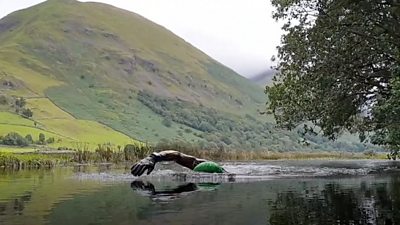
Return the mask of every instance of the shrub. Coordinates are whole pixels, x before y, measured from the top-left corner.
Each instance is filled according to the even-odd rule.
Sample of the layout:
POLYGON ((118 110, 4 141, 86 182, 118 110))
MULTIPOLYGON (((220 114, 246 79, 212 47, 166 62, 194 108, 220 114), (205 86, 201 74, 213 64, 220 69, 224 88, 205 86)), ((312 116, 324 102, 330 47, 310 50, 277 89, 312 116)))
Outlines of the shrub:
POLYGON ((162 122, 163 125, 167 127, 171 127, 172 125, 172 121, 170 119, 166 118, 164 118, 162 122))
POLYGON ((28 146, 29 144, 27 140, 19 134, 15 132, 10 132, 12 133, 7 134, 3 139, 2 143, 5 145, 20 146, 28 146))
POLYGON ((51 144, 55 142, 55 138, 53 137, 51 137, 47 139, 46 142, 46 143, 51 144))
POLYGON ((26 108, 28 109, 24 109, 22 110, 22 114, 24 117, 31 118, 33 115, 33 113, 30 109, 26 108))
POLYGON ((26 103, 25 99, 21 97, 22 98, 17 98, 15 102, 15 105, 21 108, 23 108, 26 104, 26 103))
POLYGON ((29 142, 27 143, 32 144, 33 143, 33 139, 31 135, 29 134, 28 133, 25 137, 25 139, 29 142))
POLYGON ((8 103, 7 98, 3 95, 1 96, 0 97, 0 105, 6 105, 8 103))
POLYGON ((45 140, 45 135, 42 133, 40 133, 39 136, 38 144, 42 144, 42 145, 46 143, 45 140))
POLYGON ((187 128, 183 130, 186 132, 184 133, 191 133, 193 131, 191 129, 187 128))

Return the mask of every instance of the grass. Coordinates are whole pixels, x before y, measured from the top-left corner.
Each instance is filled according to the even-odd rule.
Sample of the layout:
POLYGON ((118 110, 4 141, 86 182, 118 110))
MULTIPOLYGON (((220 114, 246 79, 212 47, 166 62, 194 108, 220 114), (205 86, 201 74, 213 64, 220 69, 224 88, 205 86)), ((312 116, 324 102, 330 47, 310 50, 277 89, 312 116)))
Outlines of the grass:
MULTIPOLYGON (((48 120, 39 121, 48 128, 57 133, 61 133, 67 137, 74 140, 76 140, 71 143, 82 142, 88 143, 91 146, 97 146, 98 144, 111 143, 115 145, 119 145, 123 146, 127 144, 134 143, 140 143, 127 136, 112 129, 106 126, 93 121, 76 120, 60 119, 52 119, 48 120)), ((71 146, 70 141, 67 139, 66 143, 58 143, 58 146, 71 146)))
MULTIPOLYGON (((20 59, 26 59, 24 54, 14 49, 0 49, 0 59, 1 63, 0 66, 0 70, 17 79, 23 83, 25 87, 17 89, 24 92, 20 93, 25 97, 36 96, 41 96, 44 91, 50 87, 55 86, 62 85, 63 82, 50 77, 44 75, 32 68, 25 66, 20 65, 20 59)), ((14 92, 14 94, 19 94, 19 92, 14 92)), ((34 62, 37 60, 30 59, 34 62)))
POLYGON ((72 153, 67 153, 63 152, 59 153, 55 152, 47 153, 38 153, 32 152, 32 149, 26 148, 6 148, 0 147, 0 168, 22 169, 33 168, 51 168, 60 165, 69 165, 79 163, 79 164, 96 163, 121 163, 135 161, 143 158, 150 154, 153 150, 151 147, 144 145, 131 145, 131 148, 122 150, 110 145, 98 145, 94 151, 90 149, 90 145, 83 145, 72 153))
POLYGON ((300 160, 323 159, 386 159, 386 154, 382 153, 357 153, 330 151, 331 152, 323 151, 295 151, 285 152, 265 151, 267 150, 259 151, 255 151, 233 150, 228 151, 218 150, 202 150, 190 148, 183 148, 178 151, 201 158, 219 161, 243 161, 266 160, 300 160))
POLYGON ((73 114, 79 118, 86 120, 101 121, 108 126, 116 130, 126 134, 132 137, 136 137, 140 140, 145 142, 147 141, 155 143, 162 138, 173 140, 175 139, 190 140, 199 140, 194 134, 188 134, 182 131, 188 127, 184 125, 174 123, 170 128, 166 127, 162 124, 163 117, 156 114, 148 108, 140 103, 136 98, 136 93, 131 93, 132 99, 129 99, 128 96, 100 96, 96 95, 96 88, 90 89, 80 89, 82 97, 80 99, 76 96, 78 91, 66 86, 62 87, 52 88, 46 92, 65 110, 73 114), (178 133, 183 133, 182 137, 178 133))
POLYGON ((18 153, 16 154, 24 153, 31 153, 37 150, 37 148, 33 147, 22 147, 6 146, 0 146, 0 153, 18 153))
POLYGON ((28 134, 32 135, 32 136, 35 141, 38 140, 39 133, 43 133, 46 137, 46 138, 53 137, 57 140, 59 139, 63 140, 64 138, 65 140, 68 138, 55 133, 51 132, 37 128, 28 126, 18 125, 4 124, 0 124, 0 135, 4 136, 5 135, 11 132, 16 132, 25 137, 28 134))
POLYGON ((62 119, 68 119, 73 120, 74 118, 73 116, 62 110, 47 98, 31 98, 26 100, 27 106, 28 108, 32 110, 33 114, 33 119, 38 120, 43 120, 55 118, 62 119))
POLYGON ((34 125, 34 121, 25 118, 19 115, 13 113, 7 112, 0 112, 0 124, 16 125, 21 126, 33 127, 34 125))
POLYGON ((27 154, 22 154, 4 153, 0 153, 0 167, 7 168, 15 169, 36 168, 51 168, 57 165, 65 165, 70 162, 70 156, 62 155, 49 155, 27 154))
POLYGON ((32 135, 33 139, 36 141, 40 133, 45 134, 46 138, 54 137, 57 141, 49 146, 54 148, 63 147, 76 148, 77 143, 87 143, 93 149, 99 144, 111 143, 115 145, 125 146, 127 144, 139 144, 139 142, 106 126, 94 121, 78 120, 56 107, 47 99, 28 99, 28 107, 32 107, 41 102, 47 107, 37 114, 36 108, 33 109, 34 113, 33 119, 27 119, 19 115, 7 112, 0 112, 0 135, 5 135, 11 132, 16 132, 24 136, 28 134, 32 135), (44 117, 47 116, 53 116, 57 114, 61 117, 44 117))
POLYGON ((290 160, 299 160, 322 159, 386 159, 385 154, 380 154, 368 155, 361 153, 337 152, 325 152, 321 151, 315 152, 286 152, 282 153, 280 152, 262 151, 256 152, 258 151, 252 151, 248 152, 242 151, 235 151, 229 152, 224 154, 223 159, 226 160, 283 160, 281 159, 290 160))

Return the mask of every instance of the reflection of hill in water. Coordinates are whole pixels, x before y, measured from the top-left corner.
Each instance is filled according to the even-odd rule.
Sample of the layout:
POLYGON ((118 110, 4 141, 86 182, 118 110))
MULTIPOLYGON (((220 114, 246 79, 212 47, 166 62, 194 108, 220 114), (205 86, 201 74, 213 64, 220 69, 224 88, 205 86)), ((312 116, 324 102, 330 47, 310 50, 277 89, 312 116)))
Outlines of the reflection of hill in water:
POLYGON ((45 218, 51 211, 54 206, 60 202, 74 197, 75 195, 95 191, 106 185, 97 181, 87 181, 83 183, 78 180, 68 179, 73 173, 70 168, 58 168, 60 169, 48 170, 16 171, 12 172, 2 171, 0 174, 0 224, 45 224, 45 218))

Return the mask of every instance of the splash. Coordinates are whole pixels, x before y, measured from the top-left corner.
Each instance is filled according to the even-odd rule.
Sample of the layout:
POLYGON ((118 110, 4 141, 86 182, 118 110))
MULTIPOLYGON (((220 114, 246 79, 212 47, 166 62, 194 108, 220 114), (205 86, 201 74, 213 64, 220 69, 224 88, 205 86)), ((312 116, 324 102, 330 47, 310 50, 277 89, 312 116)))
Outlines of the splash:
POLYGON ((320 177, 351 176, 364 176, 370 174, 375 174, 395 172, 400 172, 400 162, 396 162, 380 160, 343 160, 339 161, 331 160, 305 160, 303 161, 275 161, 253 162, 229 162, 221 163, 223 167, 228 173, 221 174, 199 173, 180 167, 173 163, 161 164, 157 166, 152 174, 139 177, 141 178, 134 177, 127 171, 114 171, 112 170, 94 173, 76 173, 74 177, 84 180, 88 179, 105 181, 118 182, 131 181, 136 179, 164 181, 169 180, 182 182, 205 183, 248 182, 284 178, 294 178, 303 177, 307 178, 320 177))

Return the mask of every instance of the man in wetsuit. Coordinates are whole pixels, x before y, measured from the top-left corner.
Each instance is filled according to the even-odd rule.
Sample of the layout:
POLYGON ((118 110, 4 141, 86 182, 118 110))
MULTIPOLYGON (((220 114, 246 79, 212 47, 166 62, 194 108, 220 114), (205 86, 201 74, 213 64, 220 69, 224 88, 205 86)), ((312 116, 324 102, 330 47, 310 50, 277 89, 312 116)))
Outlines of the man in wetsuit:
POLYGON ((177 163, 182 166, 186 167, 192 170, 198 165, 203 162, 205 162, 208 160, 202 159, 196 158, 196 157, 184 154, 177 151, 172 150, 168 150, 166 151, 156 152, 134 164, 131 168, 131 171, 132 175, 137 176, 141 176, 147 169, 147 175, 149 175, 153 170, 157 162, 166 161, 173 161, 177 163))

